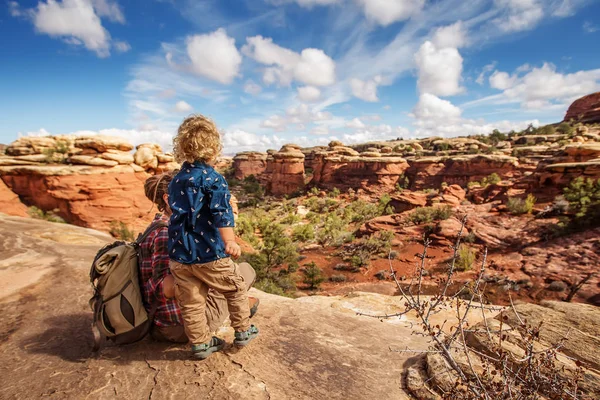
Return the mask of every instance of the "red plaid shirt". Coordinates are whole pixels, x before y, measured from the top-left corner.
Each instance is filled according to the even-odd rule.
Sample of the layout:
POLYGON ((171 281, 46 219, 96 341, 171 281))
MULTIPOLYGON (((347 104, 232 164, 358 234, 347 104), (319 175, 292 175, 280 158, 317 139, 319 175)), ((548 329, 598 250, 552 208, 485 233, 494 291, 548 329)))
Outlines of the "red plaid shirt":
MULTIPOLYGON (((149 312, 155 293, 158 301, 158 307, 154 319, 154 324, 160 327, 165 326, 172 326, 183 325, 180 309, 174 298, 170 299, 166 298, 163 291, 163 281, 166 276, 170 274, 168 248, 168 228, 164 227, 156 230, 149 235, 140 245, 140 255, 139 260, 143 297, 147 309, 149 312), (153 278, 153 271, 156 271, 154 280, 153 278)), ((170 219, 161 214, 156 214, 153 222, 162 221, 168 224, 170 219)))

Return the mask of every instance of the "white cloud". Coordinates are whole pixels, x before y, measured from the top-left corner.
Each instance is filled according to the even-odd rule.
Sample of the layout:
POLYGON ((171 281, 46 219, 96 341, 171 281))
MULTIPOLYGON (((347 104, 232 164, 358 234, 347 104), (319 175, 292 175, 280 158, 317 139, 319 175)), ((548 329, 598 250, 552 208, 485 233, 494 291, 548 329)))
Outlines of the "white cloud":
POLYGON ((294 72, 296 79, 308 85, 319 86, 327 86, 333 84, 335 81, 335 62, 320 49, 309 48, 302 51, 300 61, 296 66, 294 72))
POLYGON ((540 122, 536 120, 520 121, 499 121, 491 123, 481 120, 466 119, 461 116, 462 110, 448 101, 439 98, 433 95, 425 93, 421 95, 419 101, 413 111, 414 124, 415 128, 414 133, 417 137, 436 136, 450 136, 480 134, 490 133, 493 129, 498 129, 503 132, 507 132, 511 130, 521 130, 526 128, 530 123, 537 127, 540 122))
POLYGON ((565 109, 573 100, 590 93, 600 90, 600 69, 583 71, 567 74, 558 73, 555 66, 545 62, 541 67, 532 69, 524 75, 519 76, 517 71, 513 75, 503 72, 496 71, 493 76, 495 80, 490 79, 491 86, 503 91, 501 93, 467 103, 464 106, 489 103, 497 104, 520 103, 523 109, 549 109, 556 108, 565 109))
POLYGON ((257 95, 262 91, 262 87, 254 82, 254 81, 250 79, 245 82, 244 87, 244 92, 253 95, 257 95))
POLYGON ((185 101, 181 100, 182 101, 178 101, 175 105, 174 110, 179 113, 188 113, 193 110, 193 107, 185 101))
POLYGON ((487 74, 494 70, 497 64, 497 62, 495 61, 491 63, 486 65, 482 68, 481 72, 477 78, 476 81, 477 84, 482 85, 484 84, 486 77, 487 74))
POLYGON ((230 84, 238 76, 242 58, 235 45, 235 39, 229 37, 224 29, 220 28, 218 30, 208 34, 188 36, 187 41, 187 53, 192 63, 192 71, 197 74, 218 82, 224 84, 230 84))
POLYGON ((495 0, 496 5, 503 13, 501 17, 497 18, 493 21, 501 31, 508 32, 514 32, 533 29, 544 16, 543 6, 536 0, 495 0))
POLYGON ((366 126, 359 118, 355 118, 350 121, 351 122, 346 123, 346 127, 354 129, 361 129, 366 127, 366 126))
POLYGON ((169 89, 165 89, 163 90, 158 93, 158 97, 165 99, 167 99, 172 98, 176 96, 176 92, 174 89, 170 88, 169 89))
POLYGON ((417 84, 421 93, 429 93, 442 96, 449 96, 461 93, 465 89, 460 86, 463 60, 457 49, 452 47, 440 48, 430 41, 426 41, 415 55, 415 60, 418 71, 418 79, 417 84))
POLYGON ((309 132, 313 135, 328 135, 330 134, 329 129, 327 126, 323 125, 319 125, 317 126, 316 126, 309 132))
POLYGON ((232 130, 225 130, 222 136, 224 152, 230 154, 248 150, 263 150, 274 144, 273 140, 265 135, 259 135, 238 129, 232 130))
POLYGON ((260 127, 267 128, 280 132, 287 130, 289 126, 293 126, 298 130, 304 130, 307 124, 333 120, 333 116, 328 112, 320 111, 310 107, 305 104, 300 104, 300 105, 289 107, 286 111, 284 115, 273 115, 261 122, 260 127))
POLYGON ((247 37, 247 44, 242 48, 242 52, 249 57, 260 63, 269 66, 263 70, 263 81, 268 84, 272 84, 277 83, 283 86, 288 86, 295 79, 305 84, 313 86, 327 86, 335 83, 335 62, 321 50, 312 48, 305 49, 299 54, 289 49, 284 48, 274 43, 271 38, 265 38, 261 36, 247 37))
POLYGON ((432 39, 433 44, 438 48, 459 48, 463 47, 468 43, 467 32, 465 27, 462 21, 459 21, 453 24, 443 27, 438 28, 435 32, 432 39))
POLYGON ((370 80, 364 81, 354 78, 350 80, 350 84, 353 96, 358 98, 367 102, 375 102, 379 101, 377 94, 377 88, 381 83, 383 79, 379 75, 370 80))
POLYGON ((420 97, 418 102, 413 111, 414 116, 418 119, 454 120, 461 116, 461 110, 450 102, 446 100, 441 99, 434 95, 429 93, 423 93, 420 97))
POLYGON ((585 21, 582 27, 583 30, 587 33, 592 33, 597 32, 600 28, 589 21, 585 21))
POLYGON ((118 52, 123 53, 127 52, 127 51, 131 50, 131 47, 129 43, 125 41, 114 41, 113 45, 118 52))
POLYGON ((361 4, 367 18, 383 26, 386 26, 398 21, 406 20, 420 12, 425 3, 425 0, 358 0, 359 4, 361 4))
POLYGON ((38 3, 37 9, 31 10, 34 25, 37 31, 48 35, 52 37, 59 37, 68 40, 72 44, 82 44, 88 49, 95 52, 100 57, 106 57, 110 55, 110 34, 103 26, 90 1, 84 0, 63 0, 61 3, 54 0, 47 0, 47 4, 42 2, 38 3))
POLYGON ((305 87, 300 87, 296 90, 298 90, 298 96, 301 101, 306 102, 314 102, 320 99, 321 93, 320 89, 317 88, 313 86, 303 86, 305 87))
POLYGON ((107 17, 110 21, 125 24, 125 18, 123 13, 120 7, 117 2, 113 2, 109 0, 92 0, 92 3, 95 9, 98 16, 103 17, 107 17))
POLYGON ((368 142, 395 139, 399 137, 408 137, 411 135, 408 129, 399 126, 395 127, 385 124, 379 124, 381 125, 370 126, 366 126, 362 129, 357 130, 351 134, 344 134, 341 139, 343 143, 348 144, 364 143, 368 142))
POLYGON ((390 105, 386 105, 382 108, 387 111, 391 109, 391 106, 390 105))
POLYGON ((498 71, 496 70, 489 78, 490 86, 495 89, 504 90, 509 88, 514 85, 518 78, 516 75, 512 75, 512 76, 505 72, 498 71))

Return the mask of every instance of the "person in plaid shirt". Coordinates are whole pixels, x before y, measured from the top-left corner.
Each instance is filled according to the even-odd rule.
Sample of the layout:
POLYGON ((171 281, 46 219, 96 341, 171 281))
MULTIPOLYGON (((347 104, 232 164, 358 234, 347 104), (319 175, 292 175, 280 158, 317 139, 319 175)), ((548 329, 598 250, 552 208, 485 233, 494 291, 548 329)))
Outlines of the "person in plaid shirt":
MULTIPOLYGON (((177 171, 149 177, 145 183, 145 196, 156 205, 161 213, 156 214, 152 223, 159 222, 164 222, 165 226, 154 230, 140 245, 139 265, 143 299, 148 313, 156 295, 157 306, 150 334, 155 340, 182 343, 187 343, 188 339, 185 333, 180 308, 174 297, 174 280, 169 268, 168 242, 169 238, 167 227, 171 213, 168 203, 168 186, 177 171)), ((228 316, 228 312, 226 299, 219 293, 210 291, 207 298, 206 315, 211 331, 216 331, 228 316)), ((253 285, 256 273, 248 263, 240 263, 240 271, 248 285, 248 289, 253 285)), ((249 297, 249 305, 252 316, 257 311, 258 303, 258 298, 249 297)))

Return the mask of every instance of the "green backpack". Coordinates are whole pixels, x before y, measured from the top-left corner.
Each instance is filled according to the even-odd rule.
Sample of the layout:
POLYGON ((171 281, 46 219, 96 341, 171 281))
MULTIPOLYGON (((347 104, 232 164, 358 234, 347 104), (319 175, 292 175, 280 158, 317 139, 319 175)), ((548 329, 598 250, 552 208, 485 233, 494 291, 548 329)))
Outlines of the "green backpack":
POLYGON ((102 336, 118 344, 127 344, 141 340, 149 333, 158 304, 157 299, 153 298, 149 314, 144 305, 139 277, 139 246, 153 231, 168 226, 165 222, 157 221, 150 225, 144 233, 134 242, 117 241, 103 247, 97 254, 92 264, 90 272, 90 280, 94 289, 94 295, 89 302, 94 314, 92 329, 94 337, 94 345, 93 350, 97 351, 100 347, 102 336))

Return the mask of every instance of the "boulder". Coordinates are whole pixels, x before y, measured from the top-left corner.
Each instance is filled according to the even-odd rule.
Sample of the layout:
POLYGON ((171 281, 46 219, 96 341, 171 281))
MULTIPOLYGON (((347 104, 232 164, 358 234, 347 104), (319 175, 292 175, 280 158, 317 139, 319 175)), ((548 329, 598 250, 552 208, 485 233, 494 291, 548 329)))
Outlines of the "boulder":
POLYGON ((466 196, 466 191, 460 186, 456 184, 448 186, 443 189, 441 197, 443 202, 452 206, 459 206, 466 196))
POLYGON ((145 169, 156 169, 158 166, 157 151, 155 147, 148 145, 139 145, 134 155, 134 163, 145 169))
POLYGON ((415 208, 422 207, 426 206, 428 201, 428 194, 421 192, 413 192, 406 190, 398 194, 394 194, 391 196, 391 200, 389 204, 392 206, 396 213, 401 213, 415 208))
POLYGON ((96 166, 109 167, 113 167, 119 164, 117 161, 105 159, 98 157, 82 155, 74 155, 69 157, 68 161, 74 164, 96 166))
POLYGON ((164 153, 162 148, 159 144, 153 143, 144 143, 137 146, 136 145, 136 150, 139 150, 143 148, 148 148, 154 150, 156 154, 164 153))
POLYGON ((157 158, 159 163, 166 163, 175 162, 173 154, 167 153, 161 154, 163 153, 155 155, 157 158))
POLYGON ((119 137, 98 135, 97 136, 83 137, 79 137, 74 140, 74 145, 76 148, 87 149, 93 149, 101 153, 105 152, 108 150, 112 150, 129 151, 133 149, 133 145, 125 139, 119 137))
MULTIPOLYGON (((457 237, 462 225, 458 219, 452 217, 448 219, 439 222, 437 233, 440 236, 442 236, 451 241, 455 241, 457 237)), ((469 234, 468 228, 464 227, 462 233, 462 237, 463 237, 469 234)))
POLYGON ((128 165, 134 162, 134 158, 132 154, 128 152, 122 152, 114 150, 110 150, 106 152, 99 155, 100 158, 107 160, 115 161, 119 164, 128 165))

